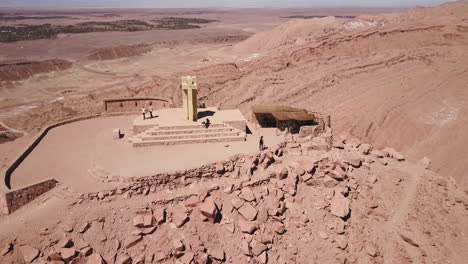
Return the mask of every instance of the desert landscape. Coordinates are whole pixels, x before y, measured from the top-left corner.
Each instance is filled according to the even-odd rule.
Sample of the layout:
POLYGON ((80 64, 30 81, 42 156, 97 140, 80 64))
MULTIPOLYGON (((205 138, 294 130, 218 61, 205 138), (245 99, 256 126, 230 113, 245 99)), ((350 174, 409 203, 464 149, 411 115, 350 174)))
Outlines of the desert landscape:
POLYGON ((5 183, 0 185, 0 263, 146 264, 152 263, 465 263, 468 258, 468 141, 465 137, 468 126, 468 1, 455 1, 431 7, 253 8, 0 8, 0 171, 5 183))

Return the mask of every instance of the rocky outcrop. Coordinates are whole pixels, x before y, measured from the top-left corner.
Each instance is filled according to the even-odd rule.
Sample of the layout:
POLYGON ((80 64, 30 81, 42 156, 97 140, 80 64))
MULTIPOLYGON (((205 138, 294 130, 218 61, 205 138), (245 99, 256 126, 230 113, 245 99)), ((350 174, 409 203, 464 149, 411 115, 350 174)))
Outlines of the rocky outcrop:
POLYGON ((72 67, 72 63, 68 61, 59 59, 50 59, 52 60, 38 61, 32 61, 10 62, 0 62, 0 82, 5 82, 18 81, 26 79, 36 74, 53 72, 66 70, 72 67))
POLYGON ((136 56, 151 52, 153 48, 152 45, 144 44, 140 44, 138 45, 118 46, 114 47, 102 48, 94 50, 89 53, 87 57, 90 60, 113 60, 121 58, 136 56))

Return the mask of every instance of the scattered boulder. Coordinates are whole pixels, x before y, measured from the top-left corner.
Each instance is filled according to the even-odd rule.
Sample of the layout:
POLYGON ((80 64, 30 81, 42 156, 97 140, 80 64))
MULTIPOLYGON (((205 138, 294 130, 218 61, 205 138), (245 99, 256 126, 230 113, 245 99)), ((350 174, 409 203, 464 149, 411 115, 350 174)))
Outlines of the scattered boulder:
POLYGON ((320 151, 328 151, 331 147, 331 143, 326 140, 328 139, 321 137, 313 137, 309 142, 305 143, 305 150, 309 151, 313 150, 320 151))
POLYGON ((281 235, 285 233, 286 231, 285 227, 283 223, 277 221, 273 221, 273 223, 271 225, 272 230, 276 232, 276 233, 281 235))
POLYGON ((83 223, 78 229, 79 234, 80 233, 84 233, 89 229, 90 225, 88 222, 83 223))
POLYGON ((348 242, 345 236, 338 236, 335 240, 337 247, 342 250, 346 249, 348 245, 348 242))
POLYGON ((175 208, 172 215, 172 220, 175 225, 179 228, 183 226, 188 220, 188 215, 185 209, 186 208, 178 207, 180 208, 175 208))
POLYGON ((268 261, 268 255, 266 251, 263 252, 263 253, 258 256, 258 262, 261 264, 266 264, 268 261))
POLYGON ((241 215, 247 220, 253 221, 256 217, 258 212, 257 211, 253 206, 248 203, 243 203, 245 204, 238 209, 238 210, 241 215))
POLYGON ((251 250, 249 244, 246 240, 243 240, 241 243, 241 244, 240 248, 242 253, 247 256, 252 256, 251 250))
POLYGON ((268 248, 266 245, 260 242, 255 239, 254 238, 250 244, 251 250, 251 251, 254 256, 258 256, 268 248))
POLYGON ((236 196, 237 197, 233 197, 231 200, 231 202, 234 208, 239 209, 244 203, 243 201, 236 196))
POLYGON ((341 166, 336 166, 334 170, 329 173, 330 177, 331 177, 336 180, 341 181, 347 178, 347 174, 346 173, 342 168, 341 166))
POLYGON ((387 155, 385 153, 379 150, 372 150, 371 154, 373 154, 371 155, 377 158, 383 158, 387 155))
POLYGON ((160 225, 164 223, 166 219, 166 213, 164 208, 159 208, 155 210, 153 215, 155 219, 157 225, 160 225))
POLYGON ((134 236, 130 236, 126 239, 125 243, 125 247, 128 249, 133 247, 138 244, 138 243, 142 241, 142 239, 143 239, 141 235, 136 235, 134 236))
POLYGON ((208 252, 209 256, 216 260, 220 261, 224 261, 225 257, 225 253, 223 249, 221 247, 217 246, 214 247, 209 249, 208 252))
POLYGON ((196 196, 192 196, 188 198, 185 202, 185 206, 190 208, 197 207, 199 205, 200 201, 198 197, 196 196))
POLYGON ((69 248, 73 246, 74 244, 71 240, 67 238, 64 238, 60 240, 57 244, 58 247, 61 248, 69 248))
POLYGON ((334 140, 332 146, 335 148, 340 149, 344 149, 345 145, 344 146, 343 140, 337 139, 339 140, 334 140))
POLYGON ((122 254, 118 256, 117 257, 117 261, 114 263, 119 264, 131 264, 132 262, 132 258, 126 254, 122 254))
POLYGON ((139 227, 140 228, 144 227, 144 216, 142 215, 136 215, 133 220, 133 224, 135 227, 139 227))
POLYGON ((58 252, 53 251, 51 252, 50 252, 47 258, 47 260, 52 261, 63 261, 63 260, 60 253, 58 252))
POLYGON ((9 242, 5 245, 5 246, 0 253, 1 256, 5 256, 6 255, 13 250, 13 243, 9 242))
POLYGON ((209 221, 213 223, 215 220, 218 213, 218 209, 214 201, 211 197, 208 197, 200 207, 200 211, 203 216, 207 217, 209 221))
POLYGON ((359 150, 362 154, 367 155, 369 155, 372 150, 372 145, 368 144, 361 144, 359 148, 359 150))
POLYGON ((329 188, 333 188, 338 184, 337 180, 333 178, 328 175, 325 175, 323 179, 323 183, 325 187, 329 188))
POLYGON ((69 262, 74 258, 77 256, 77 252, 75 248, 62 248, 60 252, 60 254, 62 258, 65 262, 69 262))
POLYGON ((256 231, 258 227, 257 226, 255 223, 249 222, 242 220, 241 219, 238 223, 238 226, 243 233, 252 234, 256 231))
POLYGON ((144 222, 143 227, 152 227, 153 225, 153 216, 151 215, 144 215, 143 220, 144 218, 144 222))
POLYGON ((82 256, 86 256, 84 257, 91 255, 93 253, 93 249, 90 247, 86 247, 80 250, 80 255, 82 256))
POLYGON ((245 200, 246 201, 250 202, 255 201, 255 196, 251 189, 248 187, 246 187, 242 189, 240 195, 239 193, 239 197, 245 200))
POLYGON ((165 254, 161 252, 157 252, 154 256, 154 261, 159 262, 161 262, 165 260, 166 259, 166 255, 165 254))
POLYGON ((174 250, 180 252, 181 252, 185 250, 185 246, 182 242, 181 240, 177 239, 173 241, 174 250))
POLYGON ((360 140, 357 138, 352 136, 348 136, 350 137, 347 137, 345 141, 346 145, 352 148, 358 148, 361 144, 360 140))
POLYGON ((184 264, 188 264, 192 263, 193 260, 195 255, 194 254, 193 252, 185 252, 183 256, 178 259, 176 263, 184 264))
POLYGON ((336 216, 341 218, 345 218, 349 215, 350 211, 350 204, 349 200, 341 195, 336 195, 332 198, 330 208, 331 209, 331 213, 336 216))
POLYGON ((219 163, 216 165, 215 172, 219 174, 224 174, 225 170, 225 169, 223 165, 224 164, 219 163))
POLYGON ((277 173, 277 177, 279 181, 280 180, 287 178, 288 174, 288 169, 284 167, 277 173))
POLYGON ((405 158, 402 154, 398 152, 394 149, 390 147, 387 147, 382 150, 383 154, 384 152, 384 156, 385 156, 395 159, 399 161, 404 161, 405 159, 405 158))
POLYGON ((380 254, 379 253, 377 246, 375 244, 368 242, 366 242, 364 246, 366 252, 372 257, 376 257, 380 254))
POLYGON ((207 253, 203 252, 198 252, 197 254, 199 255, 195 256, 196 260, 196 263, 201 264, 206 264, 210 263, 211 259, 209 257, 207 253))
POLYGON ((359 168, 361 165, 362 161, 360 157, 356 155, 349 155, 345 158, 344 162, 356 168, 359 168))

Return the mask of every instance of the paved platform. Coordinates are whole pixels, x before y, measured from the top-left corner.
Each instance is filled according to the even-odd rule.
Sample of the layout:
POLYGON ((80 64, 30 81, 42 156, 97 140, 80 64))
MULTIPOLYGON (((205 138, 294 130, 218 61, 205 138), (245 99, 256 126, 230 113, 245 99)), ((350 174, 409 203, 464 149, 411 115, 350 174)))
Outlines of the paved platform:
POLYGON ((198 110, 199 119, 196 121, 183 120, 183 108, 162 109, 153 112, 153 118, 149 118, 143 119, 142 115, 138 116, 133 123, 133 130, 134 134, 130 139, 134 147, 142 147, 166 145, 194 144, 199 143, 213 143, 228 142, 245 141, 247 124, 246 120, 239 110, 219 110, 212 107, 198 110), (210 121, 210 126, 206 128, 203 124, 208 118, 210 121))
MULTIPOLYGON (((156 126, 163 127, 183 127, 193 125, 202 126, 202 122, 206 121, 208 118, 212 124, 220 124, 224 123, 228 124, 241 123, 248 124, 245 118, 239 110, 219 110, 213 107, 203 108, 198 110, 198 120, 194 122, 185 120, 183 117, 183 108, 174 108, 160 109, 153 112, 153 118, 149 118, 143 119, 142 114, 138 115, 133 122, 134 133, 139 133, 156 126)), ((245 130, 241 132, 245 132, 245 130)))
POLYGON ((248 134, 246 140, 237 142, 181 145, 167 145, 145 148, 135 148, 128 141, 128 137, 131 133, 134 116, 118 116, 114 117, 105 117, 81 121, 58 127, 50 131, 37 147, 25 160, 12 175, 12 187, 25 185, 51 177, 77 191, 86 192, 105 190, 111 187, 115 184, 102 182, 96 177, 100 174, 126 177, 147 176, 162 172, 169 172, 197 167, 203 164, 225 159, 236 154, 252 154, 257 152, 259 136, 263 134, 266 146, 273 146, 281 141, 281 138, 276 136, 274 129, 253 129, 253 134, 248 134), (120 128, 123 138, 115 140, 112 133, 114 128, 120 128))

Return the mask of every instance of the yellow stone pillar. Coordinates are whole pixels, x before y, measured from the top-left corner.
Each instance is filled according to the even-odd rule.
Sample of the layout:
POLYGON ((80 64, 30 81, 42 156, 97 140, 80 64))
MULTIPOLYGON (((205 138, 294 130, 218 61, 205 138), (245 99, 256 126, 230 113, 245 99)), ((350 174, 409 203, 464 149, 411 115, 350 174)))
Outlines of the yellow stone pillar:
POLYGON ((197 84, 196 77, 194 76, 184 76, 186 77, 182 77, 182 94, 184 118, 187 120, 192 121, 197 121, 197 117, 198 113, 197 108, 198 101, 197 100, 197 84))

